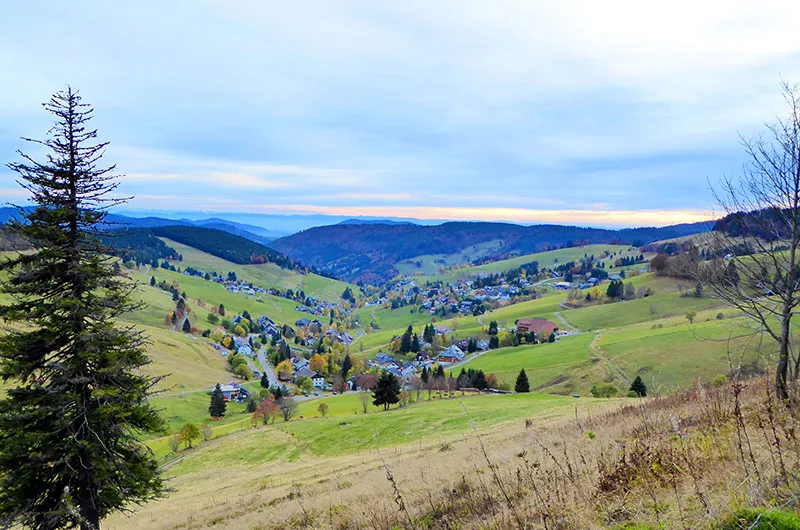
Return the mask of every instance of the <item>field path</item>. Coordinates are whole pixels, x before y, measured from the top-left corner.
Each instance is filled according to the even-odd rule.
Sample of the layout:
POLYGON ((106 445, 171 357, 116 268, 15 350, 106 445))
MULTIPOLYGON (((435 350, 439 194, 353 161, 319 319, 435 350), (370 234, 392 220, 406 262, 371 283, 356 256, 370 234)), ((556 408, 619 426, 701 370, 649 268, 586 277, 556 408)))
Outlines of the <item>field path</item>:
POLYGON ((576 328, 572 325, 562 316, 560 312, 555 312, 554 315, 556 316, 563 326, 572 330, 574 334, 577 334, 582 332, 576 328))
POLYGON ((611 371, 615 376, 625 383, 626 387, 630 387, 630 382, 625 374, 618 366, 613 359, 605 354, 599 346, 598 343, 602 333, 597 332, 590 346, 590 351, 604 360, 611 371))

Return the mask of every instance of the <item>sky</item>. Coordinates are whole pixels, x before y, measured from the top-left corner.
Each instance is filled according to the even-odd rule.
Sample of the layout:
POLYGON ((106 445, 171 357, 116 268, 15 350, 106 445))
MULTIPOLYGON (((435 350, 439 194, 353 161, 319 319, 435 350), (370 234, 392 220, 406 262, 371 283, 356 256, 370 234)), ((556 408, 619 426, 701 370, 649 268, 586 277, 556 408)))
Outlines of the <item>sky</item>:
MULTIPOLYGON (((784 111, 779 82, 800 82, 799 1, 607 2, 393 0, 96 2, 37 1, 4 4, 0 24, 0 161, 17 161, 16 148, 36 154, 20 137, 43 138, 52 120, 39 104, 70 84, 94 107, 100 138, 111 142, 105 157, 122 173, 120 193, 134 197, 125 210, 183 210, 236 213, 357 215, 566 224, 612 227, 671 224, 704 220, 716 215, 711 187, 722 177, 739 175, 744 158, 741 140, 760 134, 765 123, 784 111)), ((19 203, 27 198, 6 168, 0 169, 0 201, 19 203)))

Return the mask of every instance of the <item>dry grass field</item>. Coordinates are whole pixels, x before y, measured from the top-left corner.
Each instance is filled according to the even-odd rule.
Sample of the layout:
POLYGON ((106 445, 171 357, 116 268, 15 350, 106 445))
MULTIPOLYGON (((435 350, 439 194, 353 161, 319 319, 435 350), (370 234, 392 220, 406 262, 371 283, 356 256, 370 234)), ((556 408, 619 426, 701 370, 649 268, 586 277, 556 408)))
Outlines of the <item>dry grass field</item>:
POLYGON ((783 513, 800 508, 800 439, 796 433, 800 411, 774 402, 769 379, 761 378, 716 388, 703 388, 662 398, 628 401, 605 408, 579 408, 564 416, 530 416, 485 430, 477 429, 449 438, 331 457, 281 455, 283 449, 297 443, 292 435, 275 428, 259 429, 265 463, 243 461, 240 465, 212 466, 190 465, 188 456, 183 471, 180 462, 165 471, 176 491, 168 499, 147 505, 128 518, 117 516, 106 524, 109 529, 145 528, 360 529, 561 529, 760 528, 797 529, 800 519, 783 513), (779 521, 780 525, 757 526, 760 522, 779 521))

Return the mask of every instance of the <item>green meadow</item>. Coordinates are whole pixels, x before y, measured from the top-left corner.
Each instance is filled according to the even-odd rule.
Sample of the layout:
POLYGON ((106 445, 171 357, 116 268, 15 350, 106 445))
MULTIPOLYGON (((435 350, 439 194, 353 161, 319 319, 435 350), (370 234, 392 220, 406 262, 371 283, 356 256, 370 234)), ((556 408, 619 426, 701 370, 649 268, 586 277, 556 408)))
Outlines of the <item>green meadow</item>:
POLYGON ((487 373, 494 373, 500 381, 513 385, 521 369, 525 369, 531 389, 544 388, 551 384, 557 384, 561 375, 588 362, 591 356, 589 347, 595 335, 588 333, 584 333, 562 338, 558 342, 502 348, 490 351, 465 364, 464 368, 480 369, 487 373))
POLYGON ((417 442, 436 440, 446 441, 455 436, 466 435, 472 432, 471 420, 479 430, 527 417, 536 417, 541 420, 572 413, 576 404, 582 407, 592 407, 610 404, 609 400, 582 399, 578 401, 572 398, 543 394, 497 395, 457 395, 451 398, 423 400, 401 408, 393 408, 388 411, 372 409, 366 415, 361 413, 357 394, 353 393, 326 399, 330 415, 323 419, 316 411, 319 400, 312 400, 300 405, 305 419, 298 418, 286 423, 279 420, 270 426, 253 428, 225 439, 223 443, 202 445, 170 468, 170 472, 179 474, 209 467, 266 462, 278 459, 293 460, 305 454, 333 456, 417 442), (359 409, 356 415, 351 408, 357 405, 359 409))
POLYGON ((348 286, 356 293, 357 288, 351 284, 313 274, 300 274, 295 271, 280 268, 277 264, 270 263, 257 265, 239 265, 165 238, 162 238, 168 246, 176 249, 182 256, 183 262, 172 261, 176 267, 184 267, 189 265, 208 272, 215 271, 219 274, 225 275, 230 271, 235 272, 238 278, 247 280, 266 288, 274 287, 282 290, 291 289, 295 291, 303 290, 307 296, 311 296, 335 302, 340 302, 342 294, 348 286))

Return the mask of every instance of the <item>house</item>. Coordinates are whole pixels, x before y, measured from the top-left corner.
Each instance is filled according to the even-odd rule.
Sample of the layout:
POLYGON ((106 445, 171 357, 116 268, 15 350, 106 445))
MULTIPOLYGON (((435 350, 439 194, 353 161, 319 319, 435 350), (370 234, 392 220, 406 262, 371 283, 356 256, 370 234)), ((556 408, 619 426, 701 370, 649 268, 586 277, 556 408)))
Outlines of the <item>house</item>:
POLYGON ((325 379, 323 375, 318 373, 315 373, 311 378, 314 387, 318 389, 323 389, 325 385, 325 379))
POLYGON ((449 347, 440 354, 438 360, 440 364, 452 364, 460 362, 464 359, 465 353, 456 345, 452 345, 449 347))
POLYGON ((298 360, 294 364, 293 362, 295 370, 300 370, 306 368, 310 365, 310 361, 308 359, 302 358, 298 360))
POLYGON ((304 377, 311 378, 318 374, 306 366, 296 370, 294 375, 295 381, 300 377, 304 377))
POLYGON ((407 380, 415 376, 416 374, 416 369, 414 366, 410 366, 402 369, 401 372, 402 377, 403 377, 407 380))
POLYGON ((244 355, 251 356, 253 355, 253 352, 249 342, 247 339, 240 337, 235 337, 234 342, 236 346, 237 352, 244 355))
POLYGON ((300 318, 302 319, 298 319, 295 323, 296 326, 307 326, 310 324, 310 320, 306 318, 300 318))
MULTIPOLYGON (((245 388, 241 387, 234 383, 226 385, 221 385, 221 389, 225 400, 228 401, 235 400, 246 400, 249 396, 249 391, 245 388)), ((212 387, 212 391, 214 390, 212 387)))
POLYGON ((380 353, 375 356, 373 360, 377 363, 382 365, 384 364, 388 364, 394 362, 394 358, 390 355, 386 353, 380 353))
POLYGON ((448 326, 444 325, 440 325, 442 326, 436 326, 434 329, 437 334, 446 334, 451 332, 451 330, 448 326))
POLYGON ((556 324, 546 319, 538 318, 522 318, 517 321, 517 331, 525 333, 534 332, 538 335, 548 336, 553 332, 559 330, 556 324))
POLYGON ((258 323, 261 328, 262 333, 270 335, 275 337, 280 333, 275 323, 268 316, 262 316, 258 318, 258 323))

